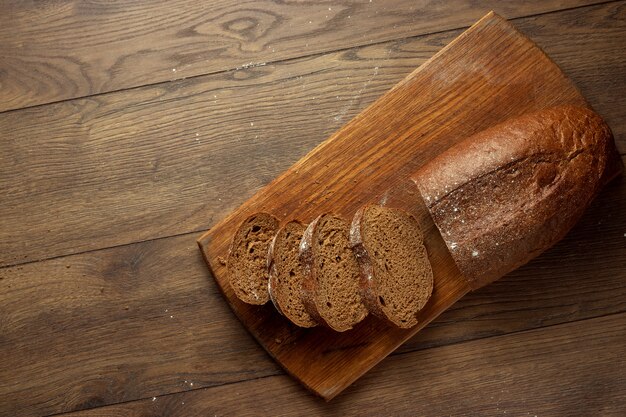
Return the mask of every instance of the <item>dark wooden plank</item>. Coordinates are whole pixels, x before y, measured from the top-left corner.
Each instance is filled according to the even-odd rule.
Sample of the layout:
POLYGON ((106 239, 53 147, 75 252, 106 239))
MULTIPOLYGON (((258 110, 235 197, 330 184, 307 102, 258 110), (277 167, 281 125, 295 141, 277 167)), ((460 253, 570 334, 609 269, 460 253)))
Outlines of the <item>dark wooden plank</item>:
POLYGON ((360 0, 288 2, 272 0, 254 0, 250 1, 220 0, 208 4, 191 0, 165 1, 135 1, 131 4, 116 2, 85 2, 78 0, 47 2, 11 0, 0 2, 0 111, 18 108, 215 72, 251 64, 259 64, 351 47, 467 26, 491 9, 511 18, 597 3, 592 0, 537 0, 513 3, 491 0, 478 3, 466 0, 432 1, 416 4, 411 0, 375 1, 360 0))
POLYGON ((326 399, 332 399, 468 292, 470 287, 457 268, 411 181, 412 188, 400 190, 397 196, 408 196, 409 203, 402 202, 401 208, 412 210, 424 233, 425 242, 433 269, 434 283, 432 298, 418 316, 418 325, 406 330, 393 327, 371 317, 349 332, 337 333, 320 327, 299 331, 284 320, 280 320, 271 304, 265 308, 244 303, 234 295, 223 259, 227 259, 232 237, 245 219, 258 211, 275 215, 283 224, 295 219, 308 223, 322 213, 332 212, 349 220, 364 203, 376 201, 391 187, 408 180, 409 176, 442 151, 460 142, 466 137, 510 118, 555 105, 586 105, 584 98, 553 62, 527 38, 522 35, 508 22, 491 13, 484 17, 320 145, 314 149, 201 237, 199 243, 211 272, 231 307, 242 323, 267 351, 291 375, 312 391, 326 399))
MULTIPOLYGON (((454 31, 230 72, 7 113, 0 114, 0 189, 4 198, 0 209, 0 265, 7 265, 198 230, 206 229, 253 194, 459 34, 454 31)), ((601 113, 606 115, 617 137, 619 149, 626 153, 626 53, 622 47, 626 12, 625 1, 518 20, 515 24, 553 55, 601 113)))
MULTIPOLYGON (((135 244, 36 263, 0 269, 0 408, 0 415, 20 416, 49 414, 98 406, 272 375, 281 371, 245 331, 227 306, 208 273, 195 244, 198 233, 182 236, 135 244)), ((527 266, 491 285, 468 295, 403 346, 400 351, 421 349, 626 311, 626 235, 626 188, 624 178, 610 184, 566 239, 527 266)), ((377 383, 379 376, 357 383, 357 387, 377 384, 401 390, 404 378, 392 370, 385 381, 377 383)), ((385 369, 388 360, 373 370, 385 369)), ((240 392, 232 386, 224 392, 240 392)), ((296 383, 284 382, 295 388, 296 383)))
POLYGON ((97 252, 0 270, 0 406, 0 415, 20 416, 49 414, 67 410, 88 408, 104 404, 225 383, 277 373, 278 369, 264 354, 237 321, 210 280, 192 234, 97 252))
POLYGON ((540 415, 561 416, 584 415, 620 416, 626 407, 626 385, 623 380, 626 369, 623 358, 626 353, 626 313, 601 318, 395 356, 384 362, 339 398, 327 403, 308 394, 285 376, 277 376, 220 387, 200 390, 70 414, 83 417, 127 417, 160 415, 177 416, 200 415, 279 415, 283 416, 316 415, 494 415, 533 416, 540 415))

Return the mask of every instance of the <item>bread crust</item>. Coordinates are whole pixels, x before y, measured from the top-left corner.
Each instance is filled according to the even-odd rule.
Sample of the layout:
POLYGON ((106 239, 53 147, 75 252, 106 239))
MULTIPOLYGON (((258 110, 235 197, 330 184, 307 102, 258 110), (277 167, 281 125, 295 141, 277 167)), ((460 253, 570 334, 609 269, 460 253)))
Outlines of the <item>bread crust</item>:
POLYGON ((278 237, 282 230, 281 227, 271 241, 268 248, 267 261, 267 267, 269 276, 268 281, 268 292, 269 298, 273 305, 280 315, 285 316, 283 312, 275 298, 273 291, 276 284, 277 274, 277 269, 274 260, 274 254, 276 241, 278 237))
POLYGON ((623 167, 616 157, 617 153, 610 128, 596 113, 584 107, 562 106, 524 115, 507 121, 474 135, 439 155, 411 176, 418 188, 453 258, 473 289, 480 288, 522 265, 550 247, 563 237, 579 219, 590 202, 604 184, 620 173, 623 167))
POLYGON ((314 298, 318 288, 317 282, 318 282, 313 265, 314 259, 312 246, 315 233, 320 220, 326 214, 324 213, 315 218, 307 227, 304 232, 301 241, 299 251, 300 260, 303 267, 303 271, 304 277, 302 287, 302 300, 307 312, 315 321, 327 327, 332 328, 329 323, 322 318, 316 305, 314 298))
POLYGON ((374 277, 374 272, 371 259, 364 245, 361 227, 361 222, 368 205, 360 208, 355 214, 353 218, 350 230, 350 242, 361 271, 360 284, 361 295, 363 302, 370 313, 382 319, 388 320, 381 307, 378 301, 378 292, 377 281, 374 277))

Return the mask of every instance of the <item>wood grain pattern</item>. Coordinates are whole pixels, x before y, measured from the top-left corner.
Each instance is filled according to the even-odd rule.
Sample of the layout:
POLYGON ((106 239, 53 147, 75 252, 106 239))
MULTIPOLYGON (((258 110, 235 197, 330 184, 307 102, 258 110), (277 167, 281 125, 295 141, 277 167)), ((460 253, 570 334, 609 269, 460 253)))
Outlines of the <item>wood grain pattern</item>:
POLYGON ((466 0, 413 2, 405 0, 368 1, 362 0, 283 2, 272 0, 235 1, 221 0, 209 3, 186 0, 171 1, 89 2, 74 0, 41 2, 10 0, 0 4, 0 111, 18 108, 221 71, 249 65, 254 65, 437 31, 467 26, 492 8, 511 18, 597 3, 591 0, 537 0, 516 4, 491 0, 478 3, 466 0))
MULTIPOLYGON (((254 213, 260 211, 272 214, 285 223, 294 219, 307 223, 322 213, 332 212, 349 220, 364 203, 377 201, 390 186, 403 188, 397 195, 407 195, 403 182, 422 165, 444 150, 474 133, 505 120, 531 111, 562 104, 587 105, 573 85, 544 53, 503 19, 491 12, 321 144, 205 234, 199 243, 213 276, 228 302, 245 327, 286 371, 312 391, 326 399, 333 398, 469 291, 469 285, 456 268, 425 207, 415 215, 425 233, 425 241, 433 268, 434 288, 430 301, 418 316, 418 325, 404 332, 370 317, 347 333, 336 333, 323 328, 296 330, 276 313, 271 304, 262 308, 245 304, 236 298, 229 284, 225 265, 218 260, 227 257, 230 242, 241 222, 254 213)), ((418 207, 420 197, 413 188, 413 202, 402 202, 404 207, 418 207)))
POLYGON ((212 285, 192 235, 188 235, 82 255, 0 270, 0 357, 0 415, 22 416, 51 414, 63 411, 81 409, 167 393, 220 384, 277 373, 277 369, 249 337, 224 304, 216 288, 212 285))
MULTIPOLYGON (((459 34, 457 30, 247 69, 0 114, 0 190, 6 197, 0 207, 0 265, 8 265, 206 229, 253 194, 459 34), (40 210, 45 199, 46 210, 40 210)), ((621 101, 626 94, 626 57, 621 53, 626 11, 624 1, 519 20, 516 25, 538 42, 561 65, 614 130, 621 152, 626 152, 626 108, 621 101)))
POLYGON ((626 313, 564 325, 395 356, 368 374, 361 383, 350 388, 344 395, 329 403, 305 394, 301 388, 283 375, 239 383, 232 386, 212 388, 92 410, 69 415, 79 417, 127 417, 161 415, 176 416, 203 415, 229 415, 252 416, 262 414, 289 416, 311 415, 318 416, 337 416, 388 415, 392 409, 393 415, 502 415, 525 416, 545 415, 556 416, 589 415, 620 416, 626 407, 626 384, 620 383, 626 369, 623 358, 626 353, 626 313))
MULTIPOLYGON (((275 402, 254 401, 264 391, 296 413, 314 399, 285 376, 280 386, 259 382, 232 383, 281 373, 241 327, 218 294, 194 245, 195 233, 124 246, 130 242, 207 228, 243 201, 460 33, 455 30, 176 82, 0 115, 0 236, 1 259, 21 262, 88 250, 92 252, 0 270, 0 416, 44 415, 144 398, 150 406, 152 397, 228 383, 200 399, 200 408, 241 415, 263 406, 275 415, 275 402), (142 171, 139 161, 154 164, 142 171), (286 385, 296 394, 282 395, 286 385), (95 250, 112 245, 124 245, 113 249, 95 250), (199 132, 199 144, 189 146, 199 132), (175 306, 174 318, 165 315, 175 306)), ((521 270, 465 298, 400 348, 405 352, 624 311, 626 297, 625 274, 626 188, 623 180, 610 186, 566 240, 521 270)), ((517 20, 514 24, 549 53, 614 129, 623 154, 626 135, 626 57, 623 46, 626 17, 623 1, 517 20)), ((456 413, 493 414, 499 411, 491 398, 485 405, 481 388, 498 393, 501 384, 489 385, 494 375, 510 371, 510 357, 492 368, 474 367, 479 379, 463 381, 461 371, 472 363, 436 374, 442 391, 422 401, 415 383, 422 366, 400 358, 385 361, 351 390, 366 389, 358 402, 351 391, 317 413, 338 414, 369 409, 383 413, 411 414, 423 404, 458 407, 456 413), (408 383, 408 397, 392 395, 408 383)), ((529 372, 511 375, 504 396, 524 414, 523 399, 550 414, 575 414, 593 399, 607 400, 621 396, 619 358, 561 385, 542 383, 562 380, 562 373, 541 375, 542 365, 567 362, 570 350, 548 349, 531 352, 529 372), (604 384, 596 385, 598 375, 603 375, 604 384)), ((578 337, 579 367, 599 358, 593 344, 602 345, 609 354, 613 345, 596 331, 591 338, 578 337)), ((19 2, 19 6, 37 22, 37 15, 78 2, 65 1, 19 2)), ((146 415, 170 415, 168 407, 155 411, 129 404, 99 411, 146 415)), ((115 4, 81 3, 82 17, 110 7, 115 4)), ((126 26, 151 19, 148 13, 135 13, 126 26)), ((529 341, 526 336, 515 340, 522 355, 529 341)), ((446 14, 446 18, 465 19, 460 9, 446 14)), ((593 330, 602 332, 606 322, 594 321, 593 330)), ((449 355, 432 356, 437 367, 449 355)), ((53 90, 50 77, 37 78, 53 90)), ((158 58, 158 48, 167 53, 166 44, 149 52, 158 58)), ((524 9, 527 5, 518 2, 507 7, 524 9)), ((84 30, 98 31, 101 22, 84 30)), ((473 350, 479 357, 490 351, 473 350)), ((193 414, 186 407, 178 415, 193 414)), ((63 48, 63 38, 52 47, 63 48)))
MULTIPOLYGON (((198 234, 190 234, 0 269, 0 399, 0 415, 21 416, 51 414, 94 407, 275 375, 282 372, 242 327, 225 303, 209 274, 195 243, 198 234)), ((487 287, 466 296, 400 348, 402 352, 434 347, 626 311, 626 271, 623 266, 626 255, 626 188, 623 180, 614 182, 603 192, 577 226, 564 241, 525 267, 487 287)), ((379 382, 395 390, 402 385, 401 375, 395 383, 379 382)), ((224 392, 231 396, 240 390, 231 384, 224 392)))

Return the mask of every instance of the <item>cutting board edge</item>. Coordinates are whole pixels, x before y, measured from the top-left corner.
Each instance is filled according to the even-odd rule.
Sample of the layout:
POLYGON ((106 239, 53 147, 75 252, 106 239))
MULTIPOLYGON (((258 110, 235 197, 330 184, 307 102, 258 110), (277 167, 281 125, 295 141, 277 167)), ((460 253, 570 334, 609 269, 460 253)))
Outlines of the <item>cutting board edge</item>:
MULTIPOLYGON (((282 361, 277 357, 264 340, 259 337, 245 322, 240 310, 234 305, 226 294, 224 286, 214 277, 213 270, 208 258, 205 248, 208 243, 208 236, 196 239, 210 273, 213 277, 222 296, 233 311, 237 319, 258 344, 262 346, 264 350, 274 362, 278 364, 283 371, 310 392, 328 402, 335 398, 343 392, 356 381, 382 361, 382 359, 369 362, 367 366, 360 368, 359 372, 352 374, 350 379, 342 381, 344 383, 335 385, 330 389, 318 390, 312 386, 305 380, 295 373, 282 361)), ((441 310, 437 314, 430 316, 428 320, 420 322, 414 327, 408 330, 401 339, 397 339, 390 352, 396 351, 395 350, 440 316, 446 310, 441 310)), ((472 291, 466 280, 459 274, 460 281, 465 284, 462 291, 455 295, 455 303, 467 294, 472 291)), ((439 236, 438 229, 435 228, 439 236)))
MULTIPOLYGON (((469 36, 472 28, 478 25, 482 25, 486 20, 492 20, 486 24, 503 24, 505 30, 510 30, 528 42, 540 53, 547 63, 554 68, 560 77, 558 81, 564 83, 566 88, 570 88, 575 91, 575 100, 587 103, 580 91, 555 62, 534 42, 518 30, 509 22, 491 10, 473 25, 458 36, 429 59, 413 71, 347 123, 314 148, 306 155, 269 183, 260 189, 237 209, 232 212, 200 237, 197 241, 210 271, 222 294, 237 317, 246 328, 276 362, 290 375, 314 394, 328 401, 340 394, 347 387, 380 362, 382 358, 363 368, 356 376, 352 375, 344 380, 347 384, 334 384, 332 389, 323 389, 317 390, 289 370, 272 352, 269 345, 255 334, 253 330, 244 320, 243 313, 230 300, 225 291, 228 285, 227 280, 221 274, 219 280, 214 273, 214 269, 209 258, 207 247, 211 244, 212 234, 216 229, 220 229, 226 224, 230 223, 234 217, 255 211, 261 211, 265 208, 260 205, 251 204, 246 206, 246 202, 264 193, 276 183, 281 181, 292 169, 296 169, 307 161, 311 156, 323 151, 327 145, 359 119, 363 113, 375 106, 389 94, 406 84, 416 74, 425 69, 432 61, 469 36)), ((418 332, 424 326, 419 326, 414 332, 408 333, 397 342, 396 348, 418 332)), ((425 325, 439 316, 442 311, 433 316, 425 325)), ((471 290, 467 289, 456 300, 461 298, 471 290)), ((219 269, 223 265, 214 265, 219 269)), ((217 258, 212 262, 220 262, 217 258)))

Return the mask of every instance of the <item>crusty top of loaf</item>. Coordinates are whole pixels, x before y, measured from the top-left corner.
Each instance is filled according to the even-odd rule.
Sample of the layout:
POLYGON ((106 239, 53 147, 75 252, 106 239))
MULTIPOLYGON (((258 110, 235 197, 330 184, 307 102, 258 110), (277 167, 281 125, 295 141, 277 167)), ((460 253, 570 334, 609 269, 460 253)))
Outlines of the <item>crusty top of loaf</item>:
POLYGON ((525 263, 558 241, 575 223, 606 180, 616 175, 619 171, 615 156, 617 154, 610 129, 598 115, 587 108, 562 106, 531 113, 502 123, 472 136, 438 156, 412 176, 456 263, 475 289, 500 277, 525 263))

